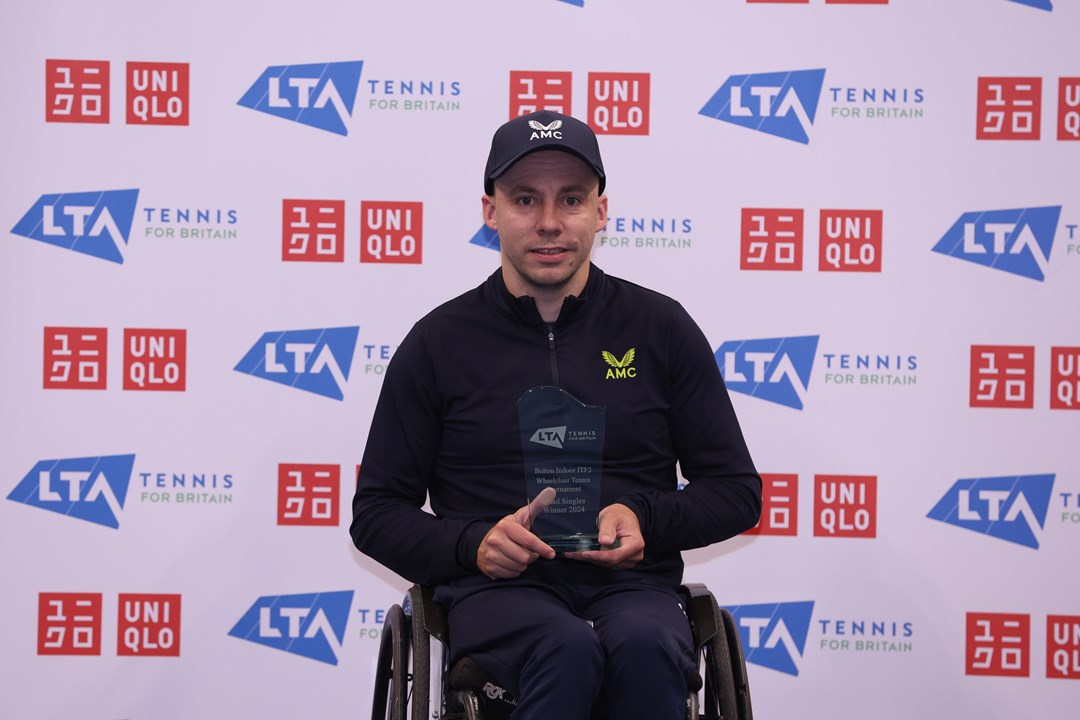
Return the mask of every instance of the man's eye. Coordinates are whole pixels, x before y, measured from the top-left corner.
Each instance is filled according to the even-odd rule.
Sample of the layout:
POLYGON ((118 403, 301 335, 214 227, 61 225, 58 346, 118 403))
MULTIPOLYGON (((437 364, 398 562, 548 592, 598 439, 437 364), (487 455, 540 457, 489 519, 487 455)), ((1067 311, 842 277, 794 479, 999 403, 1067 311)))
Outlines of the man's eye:
POLYGON ((581 199, 575 196, 571 196, 566 198, 565 203, 571 206, 576 206, 581 204, 581 199))
POLYGON ((525 206, 533 205, 533 198, 528 196, 523 196, 518 199, 518 204, 525 206))

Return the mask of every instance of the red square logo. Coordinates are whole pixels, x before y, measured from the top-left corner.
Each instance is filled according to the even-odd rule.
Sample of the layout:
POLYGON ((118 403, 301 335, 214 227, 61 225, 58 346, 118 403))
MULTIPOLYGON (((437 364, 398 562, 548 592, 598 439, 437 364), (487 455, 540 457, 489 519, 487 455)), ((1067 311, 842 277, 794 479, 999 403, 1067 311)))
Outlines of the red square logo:
POLYGON ((825 537, 873 538, 876 534, 876 493, 877 477, 872 476, 815 475, 814 536, 825 537))
POLYGON ((781 209, 743 208, 742 212, 740 254, 740 269, 745 270, 781 270, 798 271, 802 270, 804 210, 800 209, 781 209))
POLYGON ((1030 614, 967 613, 966 625, 965 675, 1029 677, 1030 643, 1030 614))
POLYGON ((1049 615, 1047 619, 1047 655, 1046 662, 1048 678, 1063 679, 1080 679, 1080 616, 1049 615))
POLYGON ((107 349, 107 328, 45 327, 44 335, 43 389, 106 389, 107 349))
POLYGON ((167 391, 183 392, 186 388, 186 330, 162 329, 124 329, 124 390, 167 391))
POLYGON ((39 593, 39 602, 37 655, 101 655, 102 597, 101 593, 39 593))
POLYGON ((622 135, 648 135, 650 112, 650 73, 595 73, 589 72, 588 77, 589 96, 588 105, 588 116, 589 124, 597 134, 622 135))
POLYGON ((820 214, 819 253, 819 270, 825 272, 881 272, 883 210, 822 210, 820 214))
POLYGON ((1038 140, 1040 136, 1042 79, 1038 77, 980 77, 978 81, 977 103, 978 117, 976 136, 977 140, 1038 140))
POLYGON ((1080 347, 1051 347, 1051 378, 1050 385, 1051 389, 1050 408, 1076 410, 1080 409, 1080 347))
POLYGON ((282 262, 344 262, 345 202, 338 200, 306 200, 284 199, 283 204, 282 237, 282 262))
POLYGON ((419 202, 388 202, 362 201, 361 206, 361 263, 374 263, 418 264, 422 262, 423 232, 423 204, 419 202))
POLYGON ((46 122, 93 123, 108 124, 110 116, 109 109, 110 90, 108 61, 46 60, 46 122))
POLYGON ((277 524, 289 526, 337 526, 339 522, 340 488, 340 466, 317 464, 279 464, 277 524))
POLYGON ((1016 346, 971 346, 970 394, 970 407, 1033 408, 1034 398, 1034 347, 1016 346))
POLYGON ((1058 128, 1057 139, 1063 141, 1080 141, 1080 77, 1060 77, 1059 82, 1058 105, 1058 128))
POLYGON ((135 125, 189 125, 189 63, 165 63, 127 62, 127 123, 135 125))
POLYGON ((540 110, 548 110, 571 116, 572 73, 567 72, 510 71, 510 101, 509 114, 511 119, 540 110))
POLYGON ((798 509, 798 474, 762 474, 762 504, 761 517, 758 525, 743 534, 752 535, 796 536, 798 525, 797 519, 798 509))
POLYGON ((180 656, 181 598, 179 594, 121 594, 119 596, 117 647, 117 656, 180 656))

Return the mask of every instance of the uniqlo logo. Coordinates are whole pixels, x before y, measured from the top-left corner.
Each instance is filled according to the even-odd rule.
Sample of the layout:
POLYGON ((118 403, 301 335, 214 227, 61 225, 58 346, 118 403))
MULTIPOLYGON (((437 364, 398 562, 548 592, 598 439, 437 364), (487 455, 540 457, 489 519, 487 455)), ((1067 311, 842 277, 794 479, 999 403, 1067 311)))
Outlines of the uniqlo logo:
POLYGON ((117 656, 180 656, 181 595, 177 594, 121 594, 119 596, 117 647, 117 656))
POLYGON ((280 464, 279 468, 278 487, 277 524, 289 526, 335 526, 339 525, 340 467, 336 465, 304 464, 280 464))
POLYGON ((1034 346, 971 346, 970 407, 1032 408, 1034 404, 1034 346))
POLYGON ((39 593, 37 655, 101 655, 102 595, 98 593, 39 593))
POLYGON ((820 210, 819 250, 819 270, 845 272, 881 272, 883 210, 820 210))
POLYGON ((831 537, 876 538, 876 517, 877 513, 876 494, 877 477, 872 476, 815 475, 814 536, 831 537))
POLYGON ((966 675, 991 676, 1029 676, 1030 634, 1030 614, 968 613, 966 617, 966 638, 965 671, 966 675))
POLYGON ((1080 679, 1080 616, 1049 615, 1047 619, 1046 661, 1048 678, 1065 679, 1080 679))
POLYGON ((46 122, 93 123, 108 124, 109 117, 109 61, 46 60, 46 122))
POLYGON ((740 266, 744 270, 787 270, 798 271, 802 270, 804 213, 803 209, 778 209, 744 208, 742 212, 740 266))
POLYGON ((762 503, 761 516, 758 525, 744 533, 752 535, 797 536, 798 490, 798 476, 794 474, 762 474, 762 503))
POLYGON ((1064 141, 1080 141, 1080 77, 1060 77, 1059 82, 1058 105, 1058 128, 1057 139, 1064 141))
POLYGON ((1038 77, 980 77, 978 81, 977 103, 978 117, 976 136, 977 140, 1039 140, 1041 115, 1042 79, 1038 77))
POLYGON ((1080 409, 1080 347, 1051 347, 1051 388, 1050 409, 1067 409, 1076 410, 1080 409))
POLYGON ((128 62, 126 66, 127 86, 127 123, 137 125, 189 125, 189 67, 188 63, 146 62, 128 62))
POLYGON ((509 113, 511 119, 540 110, 548 110, 571 116, 572 72, 510 71, 510 102, 509 113))
POLYGON ((590 126, 599 134, 624 135, 648 135, 650 111, 650 75, 646 73, 615 73, 589 72, 588 77, 589 98, 588 105, 588 117, 590 126))
POLYGON ((361 263, 384 263, 417 264, 422 262, 422 236, 423 206, 421 202, 386 202, 362 201, 361 206, 361 263))
POLYGON ((296 262, 344 262, 345 202, 338 200, 302 200, 284 199, 283 204, 282 237, 282 260, 296 262))
POLYGON ((162 329, 124 329, 124 390, 182 391, 186 390, 186 330, 162 329))
POLYGON ((107 349, 107 328, 45 327, 44 335, 43 389, 106 389, 107 349))

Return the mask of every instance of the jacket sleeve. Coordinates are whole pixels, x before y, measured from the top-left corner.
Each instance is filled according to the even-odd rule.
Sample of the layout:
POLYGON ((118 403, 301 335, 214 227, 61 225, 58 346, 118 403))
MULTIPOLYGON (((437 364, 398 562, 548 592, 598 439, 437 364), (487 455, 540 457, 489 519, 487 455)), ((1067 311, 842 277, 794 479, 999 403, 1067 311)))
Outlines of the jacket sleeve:
POLYGON ((412 582, 434 584, 477 573, 476 552, 491 523, 437 517, 423 509, 441 437, 441 401, 437 391, 434 367, 418 326, 414 326, 395 353, 388 367, 371 425, 358 477, 350 532, 357 549, 412 582))
POLYGON ((638 514, 646 544, 646 551, 667 552, 703 547, 730 538, 751 528, 758 522, 761 509, 761 480, 755 468, 714 356, 703 333, 682 307, 677 305, 668 340, 670 366, 668 382, 670 400, 668 426, 682 474, 688 482, 682 491, 659 491, 630 495, 619 500, 638 514))

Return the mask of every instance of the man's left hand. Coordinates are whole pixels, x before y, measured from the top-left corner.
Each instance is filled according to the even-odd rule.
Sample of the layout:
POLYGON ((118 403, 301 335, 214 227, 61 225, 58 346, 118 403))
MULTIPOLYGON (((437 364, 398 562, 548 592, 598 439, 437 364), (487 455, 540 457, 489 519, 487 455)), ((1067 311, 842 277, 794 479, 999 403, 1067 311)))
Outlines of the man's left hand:
POLYGON ((613 504, 602 509, 598 518, 599 542, 605 549, 590 551, 566 553, 565 558, 586 561, 599 565, 616 569, 629 569, 643 559, 645 545, 637 515, 627 506, 620 504, 613 504), (609 547, 617 543, 617 547, 609 547))

